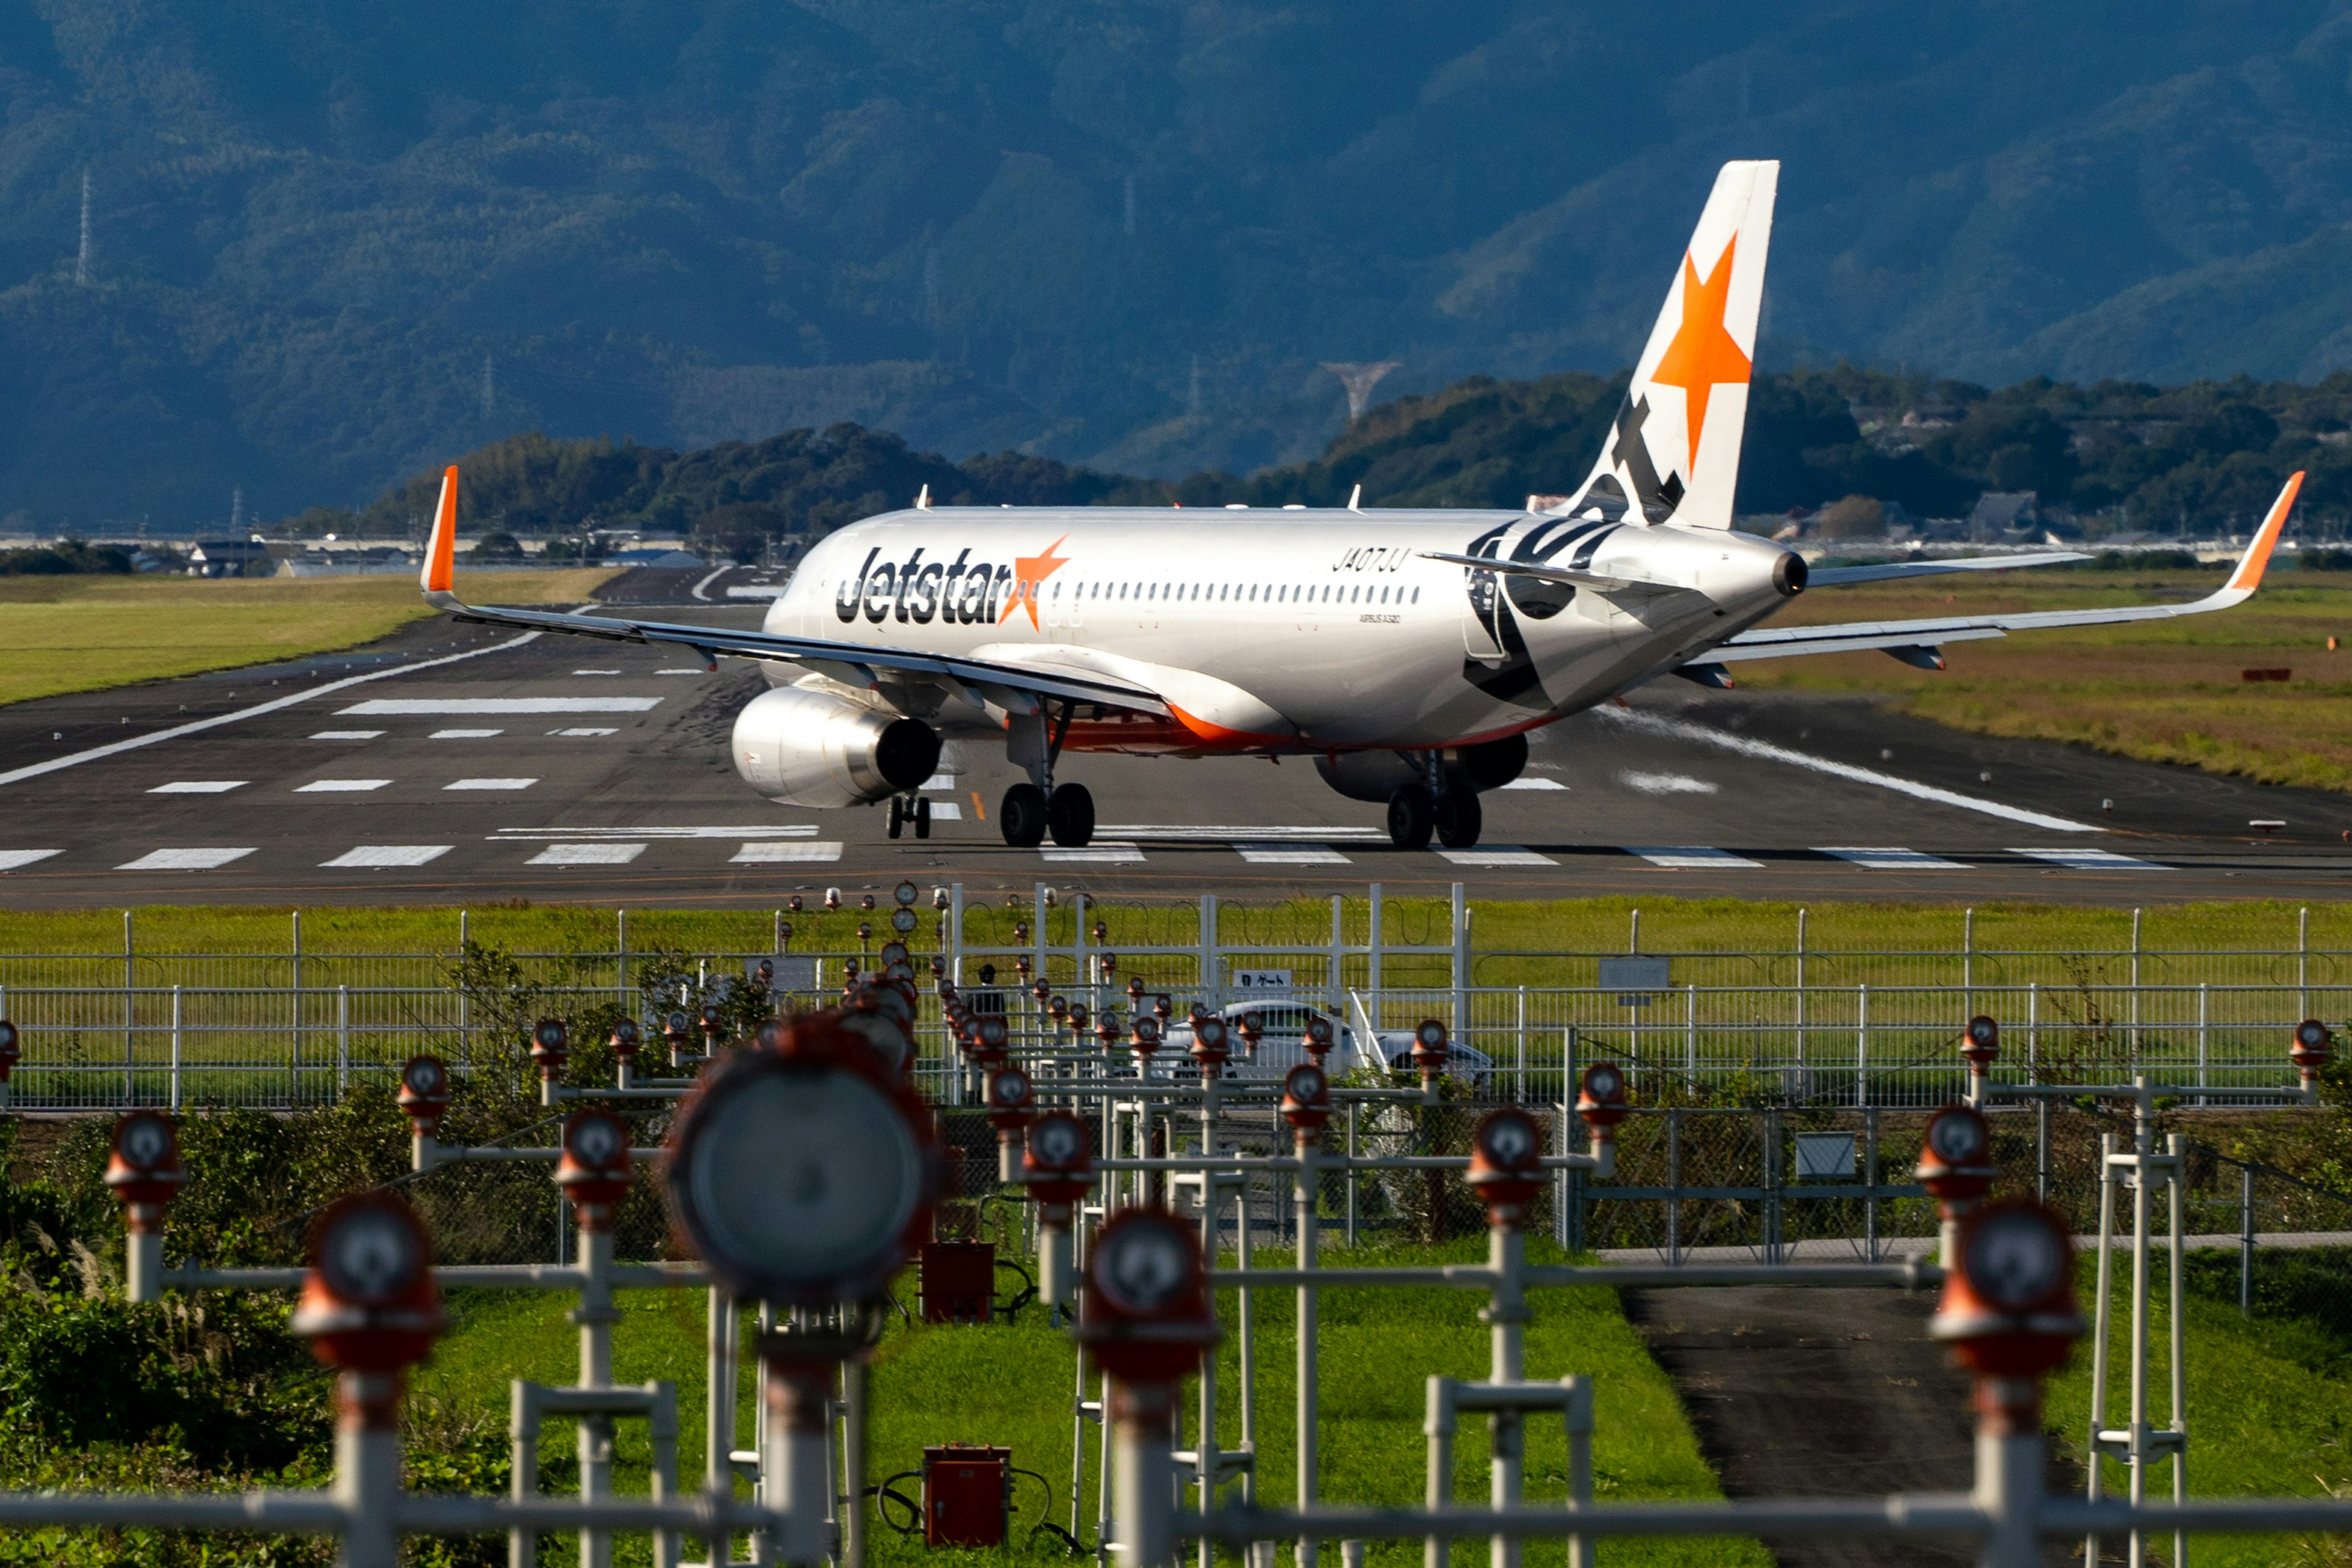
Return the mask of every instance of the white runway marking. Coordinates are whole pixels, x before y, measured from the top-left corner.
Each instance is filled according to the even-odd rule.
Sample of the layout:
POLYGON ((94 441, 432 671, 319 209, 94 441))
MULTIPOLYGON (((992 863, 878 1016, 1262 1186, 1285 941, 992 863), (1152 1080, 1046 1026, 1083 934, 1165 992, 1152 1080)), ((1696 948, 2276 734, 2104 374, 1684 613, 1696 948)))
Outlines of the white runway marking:
POLYGON ((255 852, 251 847, 188 847, 157 849, 139 858, 117 867, 120 870, 205 870, 219 868, 255 852))
POLYGON ((444 786, 444 791, 519 791, 528 789, 539 781, 535 778, 486 777, 460 779, 444 786))
POLYGON ((1663 868, 1697 869, 1760 868, 1762 863, 1717 848, 1701 847, 1625 847, 1624 852, 1643 858, 1663 868))
POLYGON ((345 678, 248 708, 151 732, 86 751, 0 773, 0 786, 106 757, 272 712, 362 684, 423 670, 518 647, 537 640, 541 634, 530 631, 504 642, 429 660, 423 660, 345 678))
POLYGON ((573 677, 602 677, 619 676, 624 672, 619 669, 592 668, 575 668, 571 672, 573 677))
POLYGON ((314 740, 348 742, 371 740, 382 737, 386 731, 379 730, 328 730, 312 733, 310 738, 314 740))
POLYGON ((1618 774, 1619 783, 1638 793, 1656 796, 1674 795, 1711 795, 1719 792, 1719 784, 1683 774, 1640 772, 1622 772, 1618 774))
POLYGON ((1816 849, 1815 853, 1837 858, 1864 868, 1890 870, 1918 870, 1970 869, 1967 865, 1903 847, 1823 847, 1816 849))
POLYGON ((1352 862, 1328 846, 1317 844, 1286 844, 1241 842, 1234 845, 1234 851, 1246 862, 1254 864, 1345 865, 1352 862))
POLYGON ((1522 776, 1500 786, 1505 791, 1553 791, 1565 792, 1570 788, 1565 784, 1547 777, 1535 777, 1522 776))
POLYGON ((493 837, 495 840, 538 841, 547 840, 648 839, 737 839, 814 837, 817 830, 814 825, 782 825, 774 826, 665 826, 502 828, 493 837))
POLYGON ((838 841, 793 842, 762 841, 743 843, 730 863, 743 864, 774 864, 834 862, 841 858, 844 845, 838 841))
POLYGON ((174 795, 182 794, 201 795, 224 794, 243 786, 247 781, 238 780, 215 780, 211 781, 178 781, 152 788, 145 793, 174 795))
POLYGON ((957 776, 952 774, 941 773, 931 775, 919 788, 923 791, 937 791, 954 792, 957 788, 957 776))
POLYGON ((2158 863, 2094 848, 2021 847, 2011 848, 2006 852, 2080 870, 2168 870, 2173 868, 2158 863))
POLYGON ((46 849, 42 850, 0 850, 0 872, 13 871, 59 854, 58 850, 46 849))
POLYGON ((1520 846, 1507 845, 1493 845, 1460 849, 1438 847, 1435 852, 1454 864, 1483 868, 1546 867, 1558 865, 1555 860, 1520 846))
POLYGON ((526 863, 530 865, 566 866, 610 866, 628 864, 642 855, 648 847, 646 843, 596 842, 593 843, 561 843, 549 845, 526 863))
POLYGON ((703 667, 692 667, 688 668, 669 668, 657 669, 655 673, 659 676, 697 676, 709 673, 703 667))
POLYGON ((1981 813, 2050 830, 2078 832, 2102 832, 2100 826, 1963 795, 1878 772, 1806 754, 1766 742, 1753 740, 1635 710, 1605 705, 1591 710, 1605 721, 1622 723, 1648 733, 1715 746, 1746 756, 1781 763, 1904 794, 1916 798, 1981 813))
POLYGON ((337 710, 339 715, 365 716, 482 717, 535 714, 644 712, 659 705, 661 698, 624 697, 620 698, 577 698, 373 700, 337 710))
POLYGON ((1106 842, 1098 841, 1083 847, 1070 847, 1050 845, 1041 846, 1040 854, 1048 864, 1072 864, 1076 863, 1113 864, 1141 863, 1146 859, 1139 846, 1130 842, 1106 842))
POLYGON ((1106 825, 1097 831, 1126 839, 1167 842, 1203 842, 1221 845, 1240 842, 1339 841, 1384 844, 1389 839, 1385 830, 1372 827, 1326 825, 1298 826, 1280 826, 1106 825))
POLYGON ((929 814, 933 821, 960 821, 961 817, 960 804, 953 801, 942 800, 932 802, 929 814))
POLYGON ((427 738, 436 740, 478 739, 491 738, 503 734, 503 730, 491 728, 455 728, 439 730, 432 732, 427 738))
POLYGON ((394 868, 420 867, 449 852, 455 847, 444 845, 422 846, 358 846, 334 859, 320 863, 324 868, 394 868))
POLYGON ((387 787, 394 781, 390 779, 326 779, 315 781, 298 787, 294 793, 366 793, 387 787))
POLYGON ((548 732, 553 736, 570 738, 587 738, 607 736, 618 732, 614 728, 581 727, 558 729, 548 732))

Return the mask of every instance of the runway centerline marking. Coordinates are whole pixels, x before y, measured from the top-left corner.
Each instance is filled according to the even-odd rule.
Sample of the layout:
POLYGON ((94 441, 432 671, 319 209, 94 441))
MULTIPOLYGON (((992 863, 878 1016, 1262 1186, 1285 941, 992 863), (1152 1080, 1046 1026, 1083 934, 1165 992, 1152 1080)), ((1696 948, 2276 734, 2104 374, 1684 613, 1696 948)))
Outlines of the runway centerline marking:
POLYGON ((0 872, 12 871, 62 853, 54 849, 37 850, 0 850, 0 872))
POLYGON ((308 738, 314 740, 349 742, 373 740, 383 736, 387 732, 380 730, 330 730, 314 732, 308 738))
POLYGON ((562 728, 548 731, 551 736, 570 738, 584 738, 608 736, 617 733, 616 729, 609 728, 581 727, 577 728, 562 728))
POLYGON ((613 866, 628 864, 641 856, 649 846, 643 842, 573 842, 550 844, 526 863, 536 866, 613 866))
POLYGON ((390 779, 327 779, 315 781, 298 787, 293 793, 359 793, 371 792, 389 786, 394 781, 390 779))
POLYGON ((225 794, 243 786, 248 780, 211 780, 207 781, 177 781, 151 788, 145 793, 173 795, 211 795, 225 794))
POLYGON ((656 826, 502 828, 490 837, 492 841, 523 841, 627 839, 711 839, 813 838, 818 830, 814 825, 738 825, 709 826, 656 826))
POLYGON ((570 673, 575 677, 616 677, 624 673, 621 669, 593 668, 575 668, 570 673))
POLYGON ((134 737, 82 752, 0 773, 0 786, 163 742, 272 712, 359 685, 515 648, 538 639, 543 634, 529 631, 507 641, 435 659, 404 664, 330 682, 255 706, 134 737))
POLYGON ((410 868, 423 866, 449 852, 455 847, 445 845, 420 846, 359 846, 334 858, 321 863, 325 868, 410 868))
POLYGON ((1674 795, 1712 795, 1717 794, 1720 786, 1714 783, 1683 774, 1632 771, 1618 773, 1618 782, 1640 794, 1655 796, 1674 795))
POLYGON ((780 841, 744 842, 730 861, 734 864, 822 863, 839 861, 844 847, 841 841, 791 842, 780 841))
POLYGON ((961 814, 959 803, 950 800, 933 801, 929 806, 929 816, 936 821, 961 821, 961 814))
POLYGON ((1705 847, 1624 847, 1624 852, 1640 858, 1664 868, 1711 870, 1738 868, 1762 868, 1762 863, 1719 848, 1705 847))
POLYGON ((537 714, 645 712, 661 704, 661 698, 620 697, 614 698, 435 699, 375 699, 336 710, 339 716, 479 717, 537 714))
POLYGON ((1464 848, 1436 848, 1436 853, 1454 864, 1480 868, 1546 867, 1557 866, 1558 861, 1520 846, 1498 844, 1464 848))
POLYGON ((2087 833, 2106 831, 2097 826, 1967 795, 1935 786, 1798 752, 1770 742, 1731 734, 1691 722, 1669 719, 1639 710, 1603 705, 1591 710, 1604 720, 1663 737, 1695 742, 1758 759, 1774 761, 1934 802, 2050 830, 2087 833))
POLYGON ((1333 841, 1386 843, 1390 836, 1382 829, 1355 826, 1260 826, 1132 825, 1103 825, 1097 831, 1128 840, 1171 842, 1205 842, 1213 844, 1333 841))
POLYGON ((2079 870, 2168 870, 2174 868, 2097 848, 2045 847, 2015 847, 2005 852, 2079 870))
POLYGON ((1906 870, 1972 869, 1968 865, 1903 847, 1820 847, 1813 852, 1839 858, 1868 869, 1906 870))
POLYGON ((1556 780, 1544 777, 1528 777, 1523 776, 1499 786, 1504 790, 1567 792, 1570 786, 1556 780))
POLYGON ((255 853, 252 847, 182 847, 157 849, 131 862, 117 866, 117 870, 182 870, 192 871, 214 869, 255 853))
POLYGON ((461 779, 443 786, 445 791, 519 791, 528 789, 540 781, 534 777, 481 777, 461 779))
POLYGON ((1327 845, 1299 843, 1237 842, 1232 847, 1246 863, 1279 865, 1351 865, 1349 859, 1327 845))
POLYGON ((1049 864, 1091 863, 1099 864, 1125 864, 1142 863, 1146 858, 1138 844, 1130 842, 1097 841, 1085 847, 1040 846, 1041 856, 1049 864))
POLYGON ((504 733, 502 729, 462 728, 438 730, 433 732, 426 738, 434 740, 481 739, 496 737, 504 733))

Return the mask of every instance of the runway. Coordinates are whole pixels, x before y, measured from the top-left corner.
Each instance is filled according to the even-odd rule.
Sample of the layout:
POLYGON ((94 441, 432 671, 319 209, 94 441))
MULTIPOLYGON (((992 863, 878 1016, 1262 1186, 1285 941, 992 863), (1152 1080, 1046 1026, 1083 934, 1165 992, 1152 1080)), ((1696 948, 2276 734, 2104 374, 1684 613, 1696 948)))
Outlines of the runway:
MULTIPOLYGON (((931 784, 934 837, 889 841, 882 809, 816 812, 765 803, 740 783, 726 757, 731 719, 762 680, 740 662, 710 674, 671 653, 469 627, 435 619, 353 653, 0 708, 0 906, 53 908, 199 902, 321 905, 535 900, 639 905, 766 906, 791 893, 962 881, 973 894, 1025 890, 1038 881, 1106 895, 1275 897, 1358 890, 1372 880, 1406 896, 1463 882, 1477 897, 1661 896, 2136 904, 2230 898, 2334 899, 2352 889, 2352 797, 2275 788, 2049 744, 1982 739, 1885 714, 1866 700, 1706 691, 1671 680, 1537 733, 1524 778, 1486 797, 1486 839, 1476 850, 1399 852, 1387 842, 1381 808, 1333 795, 1305 762, 1066 757, 1061 773, 1095 792, 1100 827, 1089 848, 1013 850, 992 820, 1014 772, 995 747, 954 744, 931 784)), ((666 619, 754 626, 761 574, 638 573, 616 584, 611 600, 666 619)))

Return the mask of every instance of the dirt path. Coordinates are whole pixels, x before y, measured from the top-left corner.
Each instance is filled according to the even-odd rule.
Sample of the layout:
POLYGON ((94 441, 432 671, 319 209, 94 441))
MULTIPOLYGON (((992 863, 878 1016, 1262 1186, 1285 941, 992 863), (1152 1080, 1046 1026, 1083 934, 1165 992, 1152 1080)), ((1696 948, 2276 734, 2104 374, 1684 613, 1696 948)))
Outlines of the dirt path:
MULTIPOLYGON (((1926 1332, 1934 1298, 1894 1290, 1759 1288, 1625 1290, 1624 1310, 1678 1387, 1705 1453, 1731 1497, 1873 1495, 1891 1491, 1966 1491, 1974 1462, 1966 1381, 1926 1332)), ((1872 1568, 1900 1562, 1907 1568, 1969 1568, 1974 1553, 1963 1542, 1854 1539, 1784 1543, 1775 1549, 1783 1568, 1872 1568)), ((2071 1466, 2053 1465, 2050 1485, 2071 1491, 2082 1483, 2071 1466)), ((2042 1559, 2051 1565, 2079 1560, 2079 1552, 2052 1542, 2042 1559)))

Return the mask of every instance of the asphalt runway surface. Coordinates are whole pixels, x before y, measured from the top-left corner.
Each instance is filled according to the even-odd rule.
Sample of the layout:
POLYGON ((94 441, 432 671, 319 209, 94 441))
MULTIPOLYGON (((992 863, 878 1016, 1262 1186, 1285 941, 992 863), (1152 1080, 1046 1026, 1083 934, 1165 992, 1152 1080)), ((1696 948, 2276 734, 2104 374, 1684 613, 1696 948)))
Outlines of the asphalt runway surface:
MULTIPOLYGON (((932 783, 934 837, 888 840, 884 808, 816 812, 764 802, 739 780, 727 757, 731 720, 763 680, 740 661, 709 674, 675 652, 470 627, 435 618, 353 653, 0 708, 0 906, 28 908, 207 902, 319 905, 512 900, 690 906, 768 905, 791 893, 962 881, 975 897, 1049 884, 1103 895, 1328 896, 1378 881, 1397 894, 1438 893, 1458 881, 1477 897, 1667 896, 2135 904, 2227 898, 2329 899, 2352 889, 2352 797, 2266 786, 2053 744, 1984 739, 1886 714, 1867 700, 1704 690, 1672 679, 1537 733, 1523 780, 1486 796, 1486 841, 1475 851, 1398 851, 1387 842, 1382 808, 1334 795, 1305 762, 1066 756, 1059 773, 1093 790, 1100 826, 1087 850, 1009 848, 993 822, 1002 791, 1019 777, 996 746, 958 742, 932 783)), ((614 584, 609 602, 662 619, 756 626, 760 574, 638 573, 614 584)))

